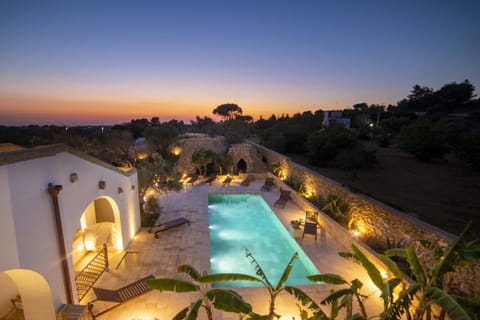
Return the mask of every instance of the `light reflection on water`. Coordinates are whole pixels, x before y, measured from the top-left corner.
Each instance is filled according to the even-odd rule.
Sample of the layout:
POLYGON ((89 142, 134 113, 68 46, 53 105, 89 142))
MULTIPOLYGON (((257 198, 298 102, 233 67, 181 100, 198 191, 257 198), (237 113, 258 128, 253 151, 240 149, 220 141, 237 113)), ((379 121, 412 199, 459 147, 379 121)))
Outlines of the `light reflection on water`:
MULTIPOLYGON (((260 195, 209 195, 209 208, 211 261, 211 273, 244 273, 255 276, 255 269, 250 259, 245 256, 246 247, 253 254, 272 283, 277 283, 294 252, 299 252, 299 257, 295 263, 287 284, 292 285, 313 284, 306 277, 307 275, 318 274, 319 272, 297 243, 291 236, 268 206, 260 195)), ((244 287, 255 286, 250 283, 238 281, 218 286, 244 287)))

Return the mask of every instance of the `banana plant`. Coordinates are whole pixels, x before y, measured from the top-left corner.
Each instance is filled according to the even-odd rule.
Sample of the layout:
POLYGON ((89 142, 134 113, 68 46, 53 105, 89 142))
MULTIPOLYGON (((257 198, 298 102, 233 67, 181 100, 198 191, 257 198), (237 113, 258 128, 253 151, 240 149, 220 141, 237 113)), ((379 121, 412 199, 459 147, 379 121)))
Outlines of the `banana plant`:
MULTIPOLYGON (((430 251, 436 263, 431 267, 421 261, 413 246, 409 246, 404 249, 395 248, 386 251, 387 256, 397 256, 406 258, 409 264, 416 281, 401 293, 408 292, 415 294, 418 304, 413 315, 414 319, 430 319, 437 318, 441 320, 446 318, 446 313, 452 319, 466 320, 470 319, 468 314, 448 292, 453 278, 454 271, 457 266, 463 266, 472 261, 480 258, 480 242, 478 239, 473 241, 467 241, 467 237, 472 223, 469 223, 460 236, 445 249, 429 241, 423 240, 418 242, 425 248, 430 251), (434 315, 433 307, 435 304, 441 308, 439 315, 434 315)), ((401 303, 405 305, 406 300, 394 306, 389 311, 393 314, 404 307, 398 306, 401 303)))
POLYGON ((176 320, 186 320, 197 319, 200 308, 203 307, 209 320, 213 320, 213 308, 224 311, 242 314, 250 314, 253 308, 236 292, 232 290, 217 288, 210 288, 209 284, 233 281, 248 281, 259 282, 258 279, 249 275, 232 273, 226 273, 209 275, 205 272, 202 274, 193 267, 189 265, 180 265, 177 271, 187 274, 194 282, 181 279, 167 278, 159 278, 146 281, 147 287, 162 291, 170 291, 182 293, 185 292, 199 292, 201 297, 180 311, 173 319, 176 320))
POLYGON ((260 315, 251 313, 249 319, 254 320, 272 320, 281 316, 275 313, 275 300, 278 295, 284 290, 288 291, 294 288, 289 286, 284 286, 285 282, 287 281, 293 267, 294 262, 298 258, 298 254, 296 251, 292 256, 284 270, 282 275, 278 282, 274 286, 269 280, 261 267, 250 251, 246 248, 246 257, 250 258, 251 262, 255 267, 256 274, 259 278, 255 278, 257 282, 261 282, 268 291, 269 295, 270 295, 269 312, 267 315, 260 315))

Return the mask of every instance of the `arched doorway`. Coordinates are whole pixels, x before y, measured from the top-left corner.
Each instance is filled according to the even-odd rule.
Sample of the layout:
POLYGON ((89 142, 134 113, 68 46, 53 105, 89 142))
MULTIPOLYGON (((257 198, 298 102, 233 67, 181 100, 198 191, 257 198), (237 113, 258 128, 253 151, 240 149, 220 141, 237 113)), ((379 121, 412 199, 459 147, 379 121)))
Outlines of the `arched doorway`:
POLYGON ((72 260, 75 271, 82 268, 82 260, 87 259, 88 261, 88 256, 102 249, 105 243, 107 247, 119 250, 123 249, 122 233, 121 224, 118 206, 112 198, 108 197, 99 197, 91 202, 83 212, 81 216, 78 230, 75 234, 72 246, 72 260))
POLYGON ((237 162, 236 171, 239 173, 243 173, 247 172, 247 165, 246 161, 242 158, 237 162))
POLYGON ((56 318, 54 305, 50 287, 46 280, 38 273, 31 270, 23 269, 14 269, 0 272, 0 286, 3 290, 0 290, 0 318, 7 317, 5 318, 40 320, 53 320, 56 318))

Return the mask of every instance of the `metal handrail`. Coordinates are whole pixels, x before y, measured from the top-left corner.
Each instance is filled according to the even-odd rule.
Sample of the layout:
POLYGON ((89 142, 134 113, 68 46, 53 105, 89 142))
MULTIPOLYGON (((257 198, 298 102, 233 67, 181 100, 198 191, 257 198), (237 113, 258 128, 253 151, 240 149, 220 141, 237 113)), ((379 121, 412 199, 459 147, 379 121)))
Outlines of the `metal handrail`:
POLYGON ((103 243, 103 249, 98 252, 93 259, 89 261, 89 262, 75 277, 76 281, 87 273, 89 269, 92 269, 93 273, 97 275, 93 282, 88 286, 88 289, 84 290, 83 294, 78 294, 78 283, 77 286, 77 293, 79 296, 79 301, 81 301, 103 273, 105 271, 109 271, 108 252, 107 245, 103 243), (102 267, 103 267, 101 271, 98 270, 98 263, 94 268, 93 265, 100 261, 104 262, 102 267), (100 256, 103 255, 103 257, 100 256))

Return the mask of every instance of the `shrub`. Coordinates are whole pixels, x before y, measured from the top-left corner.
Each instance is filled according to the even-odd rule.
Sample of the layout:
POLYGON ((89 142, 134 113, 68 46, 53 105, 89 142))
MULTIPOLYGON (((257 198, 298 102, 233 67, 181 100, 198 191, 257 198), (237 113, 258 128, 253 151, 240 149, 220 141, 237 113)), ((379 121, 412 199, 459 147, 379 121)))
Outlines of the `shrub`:
POLYGON ((159 217, 161 212, 161 208, 158 202, 158 199, 154 197, 149 197, 145 202, 142 207, 141 214, 141 223, 142 227, 153 227, 159 217))
POLYGON ((310 164, 324 166, 336 158, 337 155, 343 150, 352 148, 357 145, 358 141, 355 135, 347 129, 337 126, 332 126, 322 131, 311 134, 308 138, 307 143, 307 156, 310 164))

